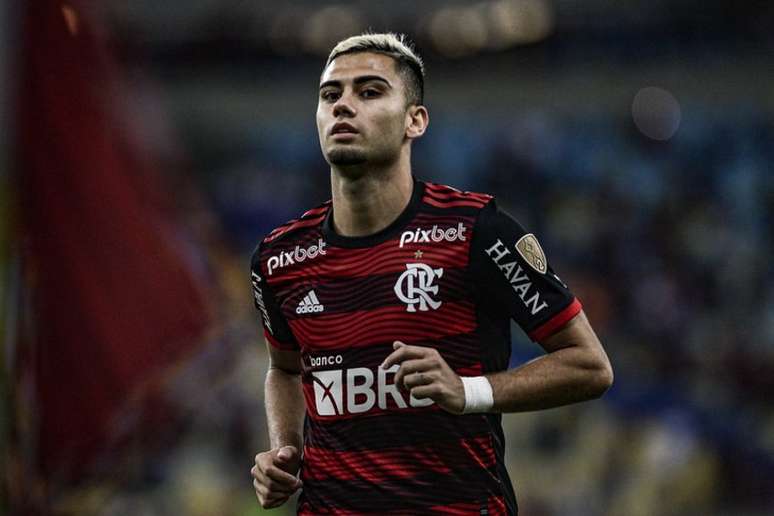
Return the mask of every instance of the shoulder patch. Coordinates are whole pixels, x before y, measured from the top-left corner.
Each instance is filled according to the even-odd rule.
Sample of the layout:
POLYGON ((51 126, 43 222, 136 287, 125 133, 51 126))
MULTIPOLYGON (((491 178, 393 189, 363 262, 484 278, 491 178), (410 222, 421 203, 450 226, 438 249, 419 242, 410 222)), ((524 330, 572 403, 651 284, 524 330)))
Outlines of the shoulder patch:
POLYGON ((545 274, 547 270, 547 260, 541 246, 533 233, 528 233, 520 238, 517 242, 515 246, 518 252, 525 261, 534 269, 541 274, 545 274))

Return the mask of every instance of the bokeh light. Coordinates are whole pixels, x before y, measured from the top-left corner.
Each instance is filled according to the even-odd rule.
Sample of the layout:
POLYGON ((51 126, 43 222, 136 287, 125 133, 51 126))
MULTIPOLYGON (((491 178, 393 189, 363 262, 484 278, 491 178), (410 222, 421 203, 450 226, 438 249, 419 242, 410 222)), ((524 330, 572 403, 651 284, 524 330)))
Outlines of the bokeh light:
POLYGON ((664 89, 656 87, 645 87, 638 91, 633 100, 631 111, 634 122, 638 129, 647 137, 655 140, 666 141, 673 137, 680 125, 681 119, 681 110, 680 105, 672 93, 664 89))

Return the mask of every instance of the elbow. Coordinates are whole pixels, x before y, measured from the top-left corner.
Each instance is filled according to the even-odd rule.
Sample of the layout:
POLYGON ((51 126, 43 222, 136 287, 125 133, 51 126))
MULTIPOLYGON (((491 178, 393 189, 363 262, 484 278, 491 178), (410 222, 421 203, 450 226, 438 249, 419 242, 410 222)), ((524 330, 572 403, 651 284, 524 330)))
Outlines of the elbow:
POLYGON ((594 399, 599 398, 605 394, 611 387, 614 381, 614 375, 612 367, 607 357, 603 356, 594 369, 593 378, 590 383, 591 383, 592 396, 594 399))

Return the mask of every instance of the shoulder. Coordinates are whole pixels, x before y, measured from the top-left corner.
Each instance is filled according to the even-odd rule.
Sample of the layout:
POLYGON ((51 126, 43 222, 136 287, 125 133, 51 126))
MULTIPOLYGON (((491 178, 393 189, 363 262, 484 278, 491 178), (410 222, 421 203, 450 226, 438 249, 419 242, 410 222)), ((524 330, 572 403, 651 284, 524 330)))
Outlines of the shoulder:
POLYGON ((291 220, 277 227, 271 231, 263 238, 255 249, 253 253, 251 262, 255 262, 261 259, 261 254, 275 246, 285 244, 289 241, 293 241, 297 238, 303 238, 304 230, 310 230, 320 225, 326 217, 331 205, 331 201, 329 200, 305 212, 299 217, 291 220))
POLYGON ((277 241, 289 238, 300 230, 314 227, 321 223, 325 218, 331 205, 331 201, 329 200, 303 213, 300 217, 291 220, 279 226, 266 235, 262 241, 263 245, 271 244, 277 241))
POLYGON ((482 209, 493 200, 493 196, 485 193, 462 191, 451 186, 429 182, 425 182, 425 189, 423 195, 422 202, 440 209, 445 209, 462 207, 482 209))

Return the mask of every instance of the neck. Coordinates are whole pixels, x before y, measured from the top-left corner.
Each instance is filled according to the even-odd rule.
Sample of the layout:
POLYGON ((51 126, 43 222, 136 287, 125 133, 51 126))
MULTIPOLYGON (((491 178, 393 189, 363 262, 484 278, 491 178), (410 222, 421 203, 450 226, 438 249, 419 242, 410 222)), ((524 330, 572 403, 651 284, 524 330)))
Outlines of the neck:
POLYGON ((413 186, 409 156, 402 156, 402 158, 382 169, 371 168, 356 174, 331 167, 331 179, 333 210, 333 226, 336 232, 342 236, 355 237, 367 236, 376 233, 390 225, 408 205, 412 194, 413 186))

